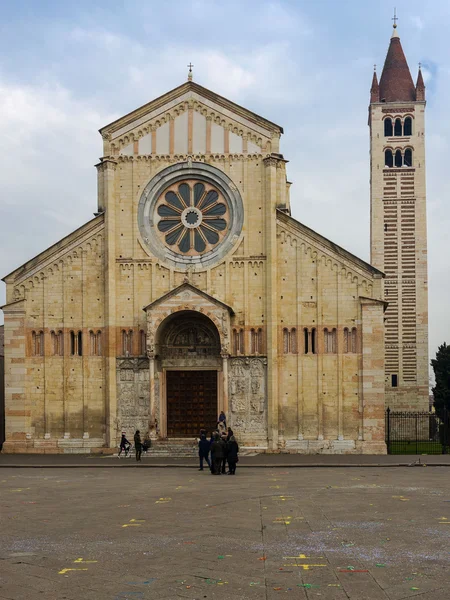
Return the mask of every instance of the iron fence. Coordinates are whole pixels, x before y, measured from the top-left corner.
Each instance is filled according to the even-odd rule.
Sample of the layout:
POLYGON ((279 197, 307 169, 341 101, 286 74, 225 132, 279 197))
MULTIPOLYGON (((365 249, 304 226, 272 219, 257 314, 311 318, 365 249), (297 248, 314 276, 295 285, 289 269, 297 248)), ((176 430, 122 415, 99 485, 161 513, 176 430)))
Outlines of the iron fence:
POLYGON ((415 412, 393 411, 389 407, 386 411, 386 441, 388 454, 450 454, 450 412, 446 410, 439 414, 427 412, 415 412))

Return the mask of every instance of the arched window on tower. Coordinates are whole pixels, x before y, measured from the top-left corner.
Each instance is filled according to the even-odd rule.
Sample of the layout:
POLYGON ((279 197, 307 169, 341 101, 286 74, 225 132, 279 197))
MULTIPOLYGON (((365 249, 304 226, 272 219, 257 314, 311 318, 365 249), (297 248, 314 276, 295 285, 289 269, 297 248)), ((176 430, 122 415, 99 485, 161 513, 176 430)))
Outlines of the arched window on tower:
POLYGON ((384 133, 385 137, 389 137, 393 136, 393 130, 392 119, 390 118, 386 118, 384 121, 384 133))
POLYGON ((404 136, 411 136, 412 134, 412 118, 410 117, 406 117, 404 121, 404 136))
POLYGON ((97 353, 97 344, 96 335, 92 330, 90 331, 89 332, 90 354, 91 355, 95 356, 97 353))
POLYGON ((244 331, 243 329, 237 330, 238 329, 233 329, 233 353, 236 355, 241 355, 245 354, 244 337, 244 331))
POLYGON ((70 355, 73 356, 76 354, 76 342, 75 333, 74 331, 70 331, 70 355))
POLYGON ((394 131, 394 135, 397 136, 402 136, 402 123, 400 118, 396 118, 398 119, 395 119, 394 131))
POLYGON ((312 328, 311 333, 311 352, 314 354, 316 354, 317 350, 316 343, 316 328, 312 328))
POLYGON ((402 154, 400 149, 397 149, 395 153, 395 167, 402 167, 403 163, 402 154))
POLYGON ((391 168, 393 167, 393 155, 392 150, 388 149, 386 150, 385 151, 385 166, 391 168))
POLYGON ((404 166, 408 167, 412 167, 412 157, 413 157, 411 148, 406 148, 404 154, 404 166))
POLYGON ((326 327, 324 330, 324 349, 325 353, 336 353, 336 329, 328 330, 326 327))

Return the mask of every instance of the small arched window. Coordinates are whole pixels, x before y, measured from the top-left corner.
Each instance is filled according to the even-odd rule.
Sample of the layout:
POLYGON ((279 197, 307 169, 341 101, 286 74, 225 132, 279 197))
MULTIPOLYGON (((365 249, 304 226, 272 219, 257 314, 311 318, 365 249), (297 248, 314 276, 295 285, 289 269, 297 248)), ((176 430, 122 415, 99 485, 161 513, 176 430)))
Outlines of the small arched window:
POLYGON ((357 330, 355 326, 351 331, 351 351, 352 353, 356 353, 357 351, 357 330))
POLYGON ((250 341, 251 343, 250 348, 250 352, 251 354, 255 354, 257 351, 257 342, 256 333, 255 329, 252 328, 250 331, 250 341))
POLYGON ((385 166, 391 168, 393 167, 393 155, 392 150, 388 149, 386 150, 385 151, 385 166))
POLYGON ((307 328, 304 328, 303 333, 304 331, 304 353, 307 354, 308 354, 309 350, 309 333, 307 328))
POLYGON ((403 163, 402 155, 401 150, 397 149, 395 153, 395 167, 402 167, 403 163))
POLYGON ((64 355, 64 340, 63 331, 59 330, 56 335, 56 353, 59 357, 64 355))
POLYGON ((294 328, 292 328, 290 334, 290 352, 294 354, 296 354, 298 350, 297 349, 297 330, 294 328))
POLYGON ((101 331, 97 331, 96 336, 97 356, 101 356, 102 354, 102 335, 101 331))
POLYGON ((344 328, 344 346, 343 351, 344 353, 348 353, 349 351, 349 330, 348 328, 344 328))
POLYGON ((141 356, 142 356, 146 355, 147 351, 146 347, 147 337, 146 333, 144 330, 140 330, 140 334, 139 338, 140 342, 140 348, 139 352, 141 356))
POLYGON ((132 355, 133 337, 133 331, 131 330, 122 330, 122 355, 124 356, 128 356, 132 355))
POLYGON ((245 341, 244 330, 242 329, 240 329, 239 336, 239 341, 240 349, 239 347, 240 354, 244 355, 245 353, 245 341))
POLYGON ((57 335, 55 331, 51 331, 51 349, 52 355, 57 355, 58 353, 58 347, 57 343, 58 339, 57 335))
POLYGON ((316 330, 314 327, 311 332, 311 352, 314 354, 316 354, 316 330))
POLYGON ((257 352, 258 354, 262 354, 263 352, 263 332, 262 328, 258 328, 257 335, 257 352))
POLYGON ((394 135, 397 136, 402 136, 402 123, 400 118, 396 118, 398 119, 395 119, 394 131, 394 135))
POLYGON ((384 133, 385 137, 388 137, 393 136, 393 127, 391 118, 386 118, 384 121, 384 133))
POLYGON ((405 148, 404 159, 404 165, 407 167, 412 167, 412 150, 411 148, 407 148, 406 150, 405 148))
POLYGON ((289 332, 287 328, 284 328, 283 331, 283 353, 285 354, 289 353, 289 332))
POLYGON ((82 333, 80 330, 77 335, 77 344, 78 356, 82 356, 82 349, 83 351, 82 344, 82 333))
POLYGON ((412 118, 410 117, 406 117, 404 121, 404 136, 411 136, 412 134, 412 118))
POLYGON ((70 331, 70 355, 73 356, 76 354, 76 340, 75 333, 74 331, 70 331))
POLYGON ((244 354, 244 330, 242 329, 239 330, 235 329, 233 331, 233 350, 235 355, 242 354, 240 355, 244 354))
POLYGON ((93 331, 89 331, 90 352, 90 355, 94 355, 95 356, 97 354, 97 350, 96 335, 93 331))
POLYGON ((336 353, 336 329, 328 330, 326 327, 324 330, 324 347, 325 353, 336 353))

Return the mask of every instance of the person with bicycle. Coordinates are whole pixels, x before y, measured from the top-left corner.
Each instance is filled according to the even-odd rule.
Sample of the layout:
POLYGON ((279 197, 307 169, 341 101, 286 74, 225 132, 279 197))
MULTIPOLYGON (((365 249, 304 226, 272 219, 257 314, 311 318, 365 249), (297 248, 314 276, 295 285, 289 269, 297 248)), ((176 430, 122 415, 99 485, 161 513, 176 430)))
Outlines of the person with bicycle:
POLYGON ((120 443, 120 448, 118 454, 119 458, 123 450, 125 453, 126 457, 131 446, 131 444, 127 439, 125 433, 126 432, 122 432, 122 435, 120 443))

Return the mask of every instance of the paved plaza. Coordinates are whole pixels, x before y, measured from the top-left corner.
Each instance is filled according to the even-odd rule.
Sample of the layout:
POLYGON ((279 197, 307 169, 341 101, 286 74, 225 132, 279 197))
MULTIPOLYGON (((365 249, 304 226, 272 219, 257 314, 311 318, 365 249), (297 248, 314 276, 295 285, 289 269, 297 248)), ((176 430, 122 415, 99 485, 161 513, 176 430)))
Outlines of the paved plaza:
POLYGON ((236 476, 215 476, 192 469, 172 468, 113 469, 100 467, 68 469, 57 468, 0 468, 0 600, 54 600, 226 599, 271 600, 280 598, 334 600, 372 600, 414 598, 436 600, 450 599, 450 479, 447 467, 338 468, 239 468, 236 476))

